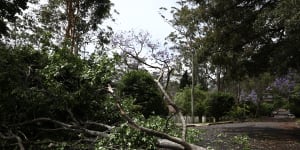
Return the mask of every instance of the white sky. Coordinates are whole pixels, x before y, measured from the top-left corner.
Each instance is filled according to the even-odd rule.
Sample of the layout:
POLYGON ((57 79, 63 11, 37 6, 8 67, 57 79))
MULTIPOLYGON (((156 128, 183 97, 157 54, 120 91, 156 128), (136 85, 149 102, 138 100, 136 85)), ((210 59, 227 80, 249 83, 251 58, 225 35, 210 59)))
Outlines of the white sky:
POLYGON ((141 30, 149 32, 152 36, 153 40, 157 40, 163 43, 164 38, 169 35, 169 33, 174 29, 167 23, 166 23, 159 13, 159 7, 166 7, 169 11, 171 7, 176 5, 176 0, 110 0, 114 5, 113 9, 116 9, 120 14, 118 15, 114 14, 113 17, 117 21, 114 23, 110 23, 110 27, 111 26, 115 32, 122 31, 126 31, 133 30, 137 31, 137 32, 141 30))

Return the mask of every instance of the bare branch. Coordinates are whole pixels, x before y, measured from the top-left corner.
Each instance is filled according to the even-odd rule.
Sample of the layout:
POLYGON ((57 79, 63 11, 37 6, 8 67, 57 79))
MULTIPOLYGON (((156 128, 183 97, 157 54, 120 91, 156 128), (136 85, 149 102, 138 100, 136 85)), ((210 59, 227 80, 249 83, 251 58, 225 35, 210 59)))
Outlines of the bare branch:
POLYGON ((156 69, 161 69, 161 68, 157 66, 153 66, 153 65, 147 63, 137 56, 134 55, 129 52, 124 52, 129 55, 135 59, 139 62, 149 67, 156 69))

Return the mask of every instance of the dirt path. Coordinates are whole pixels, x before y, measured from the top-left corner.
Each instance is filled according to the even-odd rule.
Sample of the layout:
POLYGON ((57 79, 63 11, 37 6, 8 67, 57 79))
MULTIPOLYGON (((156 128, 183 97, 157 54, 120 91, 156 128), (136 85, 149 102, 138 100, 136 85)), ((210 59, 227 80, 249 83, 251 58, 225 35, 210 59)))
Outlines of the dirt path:
POLYGON ((244 149, 267 150, 300 150, 300 127, 297 123, 293 122, 246 122, 242 123, 236 123, 213 125, 209 126, 199 127, 200 130, 204 130, 204 134, 200 136, 202 140, 199 144, 205 146, 209 145, 213 148, 217 150, 236 149, 244 149), (240 138, 249 136, 250 145, 245 146, 245 143, 242 142, 246 141, 240 138), (248 136, 241 136, 246 135, 248 136))

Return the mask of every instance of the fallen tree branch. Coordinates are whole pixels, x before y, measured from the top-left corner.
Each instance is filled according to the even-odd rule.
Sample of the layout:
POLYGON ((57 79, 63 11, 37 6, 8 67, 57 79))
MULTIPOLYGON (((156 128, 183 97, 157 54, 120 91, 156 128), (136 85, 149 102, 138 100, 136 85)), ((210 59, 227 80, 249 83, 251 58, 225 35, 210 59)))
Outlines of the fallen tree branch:
POLYGON ((129 52, 125 51, 124 52, 128 55, 129 55, 135 59, 139 62, 145 65, 154 69, 162 69, 160 67, 151 65, 152 64, 147 63, 137 56, 134 55, 129 52))
POLYGON ((163 75, 163 71, 161 71, 161 74, 157 80, 155 80, 155 81, 160 89, 163 93, 165 97, 165 99, 168 105, 169 105, 175 109, 176 113, 179 117, 181 121, 182 125, 182 140, 185 140, 186 138, 186 134, 187 130, 186 127, 186 123, 183 115, 181 111, 178 106, 174 103, 172 99, 163 86, 160 82, 160 80, 163 75))
POLYGON ((68 108, 66 109, 69 114, 71 118, 75 123, 79 125, 80 123, 75 117, 70 108, 68 108))
POLYGON ((26 121, 12 126, 20 126, 28 124, 30 124, 38 122, 51 122, 60 126, 64 128, 63 129, 75 131, 82 133, 85 133, 93 136, 108 137, 108 134, 104 132, 97 131, 88 129, 78 125, 73 125, 69 124, 59 121, 48 118, 38 118, 28 121, 26 121))
POLYGON ((111 126, 101 123, 89 121, 84 122, 85 125, 93 125, 103 127, 109 130, 113 129, 115 127, 111 126))
POLYGON ((116 101, 116 105, 119 110, 122 117, 127 121, 129 126, 133 128, 142 132, 144 132, 149 135, 153 135, 153 136, 168 140, 178 144, 184 147, 185 150, 199 150, 203 148, 196 146, 192 144, 190 144, 179 138, 171 136, 165 133, 164 133, 151 129, 141 126, 140 126, 134 122, 132 118, 130 118, 124 110, 121 105, 121 98, 114 94, 113 88, 109 85, 108 86, 108 90, 111 94, 115 100, 116 101))
MULTIPOLYGON (((141 59, 139 57, 132 54, 130 52, 124 51, 124 52, 132 57, 141 63, 142 63, 147 66, 156 69, 160 69, 161 71, 161 73, 157 80, 155 80, 155 81, 160 89, 163 93, 165 97, 164 100, 166 100, 167 104, 174 108, 176 112, 175 115, 176 113, 179 117, 181 121, 182 127, 182 140, 184 140, 185 142, 186 137, 186 133, 187 129, 186 128, 186 124, 185 119, 181 111, 175 104, 169 95, 166 90, 168 85, 169 79, 170 81, 170 76, 174 69, 167 69, 169 70, 167 75, 168 75, 166 87, 163 87, 163 86, 160 82, 162 78, 163 74, 163 67, 159 67, 155 66, 152 65, 147 63, 141 59)), ((167 65, 169 64, 165 63, 166 66, 169 66, 167 65)))
POLYGON ((19 136, 12 133, 9 134, 11 135, 6 136, 2 133, 0 131, 0 138, 1 138, 5 140, 9 140, 16 139, 19 147, 20 149, 21 150, 25 150, 24 146, 22 142, 23 142, 21 138, 19 136))

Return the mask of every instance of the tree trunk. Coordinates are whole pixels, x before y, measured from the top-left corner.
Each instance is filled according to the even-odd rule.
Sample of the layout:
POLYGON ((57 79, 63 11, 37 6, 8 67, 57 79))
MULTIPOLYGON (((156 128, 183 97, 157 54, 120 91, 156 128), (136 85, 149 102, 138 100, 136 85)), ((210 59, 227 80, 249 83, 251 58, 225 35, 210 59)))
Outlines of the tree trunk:
POLYGON ((220 78, 221 74, 221 68, 219 64, 217 67, 217 91, 220 92, 221 88, 221 80, 220 82, 221 76, 220 78))
POLYGON ((196 53, 192 52, 192 78, 191 93, 191 113, 192 123, 194 123, 194 92, 195 88, 194 90, 195 86, 195 54, 196 53))
POLYGON ((76 27, 77 17, 75 13, 79 11, 79 1, 77 0, 76 1, 72 0, 65 0, 66 4, 67 23, 67 24, 65 36, 65 40, 70 40, 70 52, 76 55, 78 55, 78 49, 76 45, 76 41, 77 37, 76 32, 76 27))

